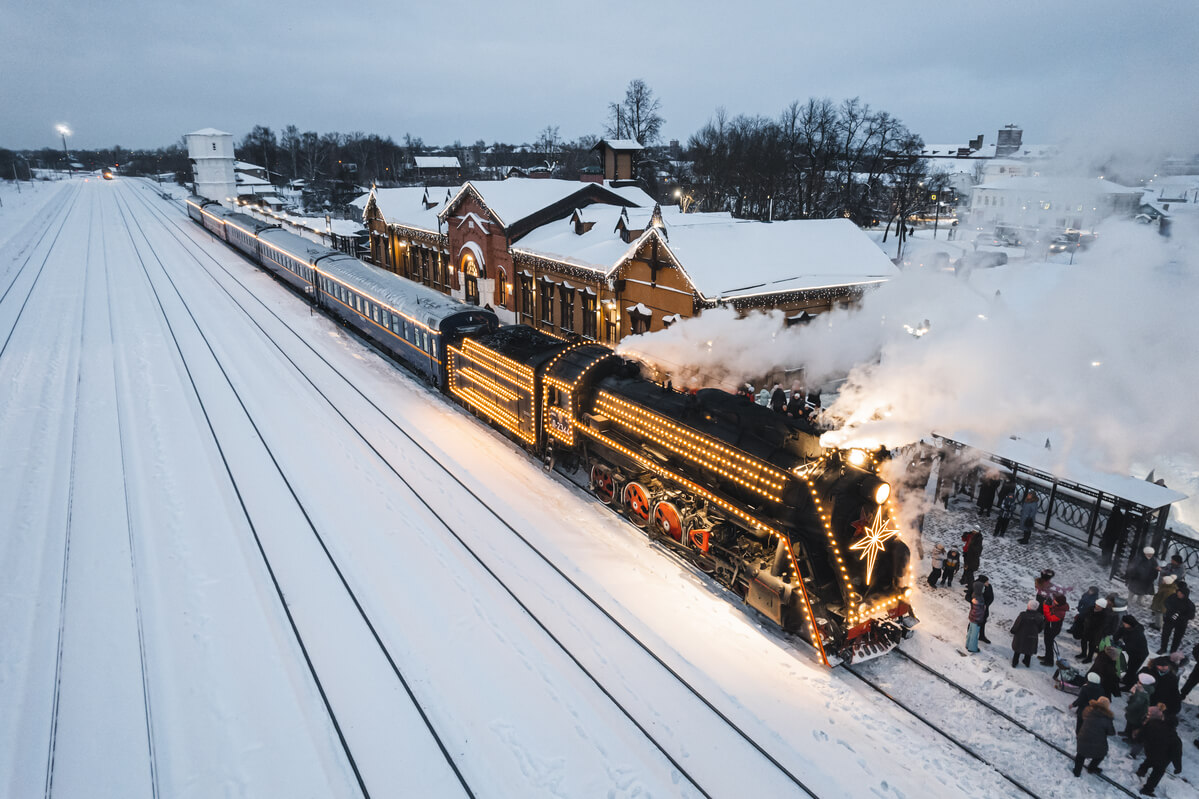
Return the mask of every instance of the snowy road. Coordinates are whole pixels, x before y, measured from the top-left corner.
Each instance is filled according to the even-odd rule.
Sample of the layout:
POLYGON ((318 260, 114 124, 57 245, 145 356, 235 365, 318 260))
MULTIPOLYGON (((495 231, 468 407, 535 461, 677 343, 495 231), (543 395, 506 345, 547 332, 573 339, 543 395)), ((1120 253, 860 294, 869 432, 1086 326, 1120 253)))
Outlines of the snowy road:
POLYGON ((13 388, 0 416, 4 518, 0 680, 0 767, 5 795, 246 796, 803 796, 1017 795, 997 774, 963 763, 960 752, 760 626, 724 594, 647 543, 641 534, 577 490, 546 475, 513 445, 355 342, 137 181, 69 183, 0 252, 0 336, 0 378, 13 388))

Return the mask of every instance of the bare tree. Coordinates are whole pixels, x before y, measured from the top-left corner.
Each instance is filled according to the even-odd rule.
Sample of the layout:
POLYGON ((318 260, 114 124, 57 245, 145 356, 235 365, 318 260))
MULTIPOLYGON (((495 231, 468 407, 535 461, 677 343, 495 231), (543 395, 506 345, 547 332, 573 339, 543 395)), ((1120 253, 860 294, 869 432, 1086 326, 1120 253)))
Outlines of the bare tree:
POLYGON ((297 127, 293 124, 287 126, 283 131, 280 137, 280 148, 287 155, 290 168, 289 177, 294 179, 300 174, 299 167, 302 144, 301 135, 297 127))
POLYGON ((661 130, 665 121, 660 114, 661 103, 654 95, 652 90, 642 79, 635 79, 629 82, 623 102, 609 103, 609 119, 606 130, 606 136, 618 139, 633 139, 644 146, 659 143, 661 130))

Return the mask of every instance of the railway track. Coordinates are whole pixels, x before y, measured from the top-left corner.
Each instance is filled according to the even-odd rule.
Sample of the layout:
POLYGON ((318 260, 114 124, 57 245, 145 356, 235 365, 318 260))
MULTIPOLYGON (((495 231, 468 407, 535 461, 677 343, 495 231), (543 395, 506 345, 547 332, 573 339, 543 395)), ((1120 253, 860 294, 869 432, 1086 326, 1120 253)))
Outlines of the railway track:
POLYGON ((342 387, 346 387, 388 421, 392 428, 416 450, 426 465, 451 482, 513 536, 529 552, 559 577, 567 588, 586 603, 656 665, 667 678, 678 685, 771 768, 775 768, 792 790, 807 796, 817 796, 797 774, 764 748, 752 735, 719 708, 616 617, 517 528, 467 484, 398 421, 360 390, 334 363, 324 357, 307 339, 254 295, 241 280, 195 243, 192 237, 198 230, 187 220, 172 220, 145 197, 139 197, 147 208, 156 214, 170 234, 188 249, 198 266, 207 271, 216 285, 242 310, 246 317, 310 385, 343 422, 398 480, 406 486, 463 549, 600 691, 703 797, 713 795, 672 751, 672 746, 658 738, 648 724, 639 719, 627 701, 618 699, 593 669, 555 633, 538 612, 515 591, 510 580, 488 561, 466 537, 412 485, 408 476, 355 423, 351 417, 296 359, 288 347, 264 327, 246 303, 252 303, 272 316, 272 324, 281 324, 307 353, 314 356, 329 370, 342 387), (246 291, 247 302, 236 297, 215 272, 219 272, 246 291))
MULTIPOLYGON (((66 522, 63 534, 64 541, 57 629, 53 688, 51 700, 49 737, 47 742, 44 793, 47 799, 53 795, 58 739, 57 735, 62 698, 65 644, 68 626, 68 606, 71 566, 71 543, 75 526, 74 505, 77 459, 79 447, 80 407, 79 394, 83 376, 83 365, 81 357, 76 366, 70 440, 70 462, 68 484, 66 491, 66 522)), ((83 269, 83 286, 77 315, 80 319, 78 351, 82 351, 87 309, 86 303, 88 270, 83 269)), ((49 250, 20 308, 23 313, 42 273, 49 255, 49 250)), ((0 353, 1 357, 20 320, 20 313, 0 353)), ((89 216, 88 230, 89 254, 94 214, 89 216)), ((63 218, 64 225, 70 210, 63 218)))
MULTIPOLYGON (((895 649, 888 660, 885 681, 878 679, 876 660, 857 666, 845 666, 845 671, 920 721, 926 726, 977 761, 993 769, 1025 795, 1037 797, 1075 794, 1069 792, 1044 794, 1034 790, 1026 776, 1030 769, 1027 752, 1040 750, 1046 757, 1037 764, 1043 767, 1036 781, 1056 783, 1049 775, 1059 773, 1069 775, 1075 754, 989 702, 901 649, 895 649), (930 676, 941 689, 935 704, 941 709, 936 719, 916 707, 917 701, 901 695, 895 686, 927 695, 934 690, 929 681, 930 676), (979 728, 991 731, 990 741, 970 743, 979 728), (1025 739, 1023 747, 1004 745, 1021 736, 1025 739), (964 727, 956 730, 948 728, 955 719, 964 727)), ((1131 797, 1138 795, 1105 773, 1087 777, 1104 782, 1114 790, 1131 797)))

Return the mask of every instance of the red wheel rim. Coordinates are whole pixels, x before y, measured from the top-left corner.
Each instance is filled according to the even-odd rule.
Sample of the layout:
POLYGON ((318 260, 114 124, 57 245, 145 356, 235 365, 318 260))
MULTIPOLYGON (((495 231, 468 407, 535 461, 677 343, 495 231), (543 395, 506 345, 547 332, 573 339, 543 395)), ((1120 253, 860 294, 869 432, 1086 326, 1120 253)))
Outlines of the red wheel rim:
POLYGON ((640 526, 647 524, 650 517, 650 508, 647 491, 640 483, 630 482, 624 487, 623 500, 633 521, 640 526))
POLYGON ((653 515, 655 526, 659 532, 672 538, 677 542, 682 542, 682 524, 677 508, 669 501, 661 501, 656 504, 653 511, 653 515))
POLYGON ((694 529, 689 532, 689 537, 692 545, 703 552, 707 553, 710 545, 710 530, 704 529, 694 529))
POLYGON ((600 500, 606 504, 610 504, 614 496, 614 483, 611 471, 606 467, 596 463, 592 468, 591 475, 592 488, 594 493, 600 500))

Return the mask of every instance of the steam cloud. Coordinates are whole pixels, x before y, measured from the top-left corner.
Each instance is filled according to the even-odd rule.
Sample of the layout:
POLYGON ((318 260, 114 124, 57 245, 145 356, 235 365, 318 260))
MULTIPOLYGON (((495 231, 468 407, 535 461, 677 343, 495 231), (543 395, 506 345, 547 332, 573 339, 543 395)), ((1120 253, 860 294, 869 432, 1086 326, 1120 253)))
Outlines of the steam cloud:
POLYGON ((969 433, 986 444, 1019 432, 1050 436, 1055 454, 1111 473, 1153 468, 1184 492, 1199 466, 1199 427, 1188 412, 1199 390, 1199 315, 1193 306, 1199 295, 1199 263, 1196 230, 1177 223, 1169 240, 1147 226, 1122 221, 1102 227, 1097 243, 1072 266, 1045 263, 1015 264, 958 278, 945 271, 909 270, 865 297, 859 308, 826 313, 806 327, 785 327, 782 313, 756 314, 740 320, 732 310, 715 309, 658 333, 627 338, 619 349, 670 374, 676 386, 718 385, 729 389, 782 368, 805 366, 809 387, 833 377, 849 375, 836 400, 824 413, 839 428, 825 437, 828 444, 901 446, 933 433, 969 433), (928 320, 928 333, 916 338, 910 331, 928 320))

